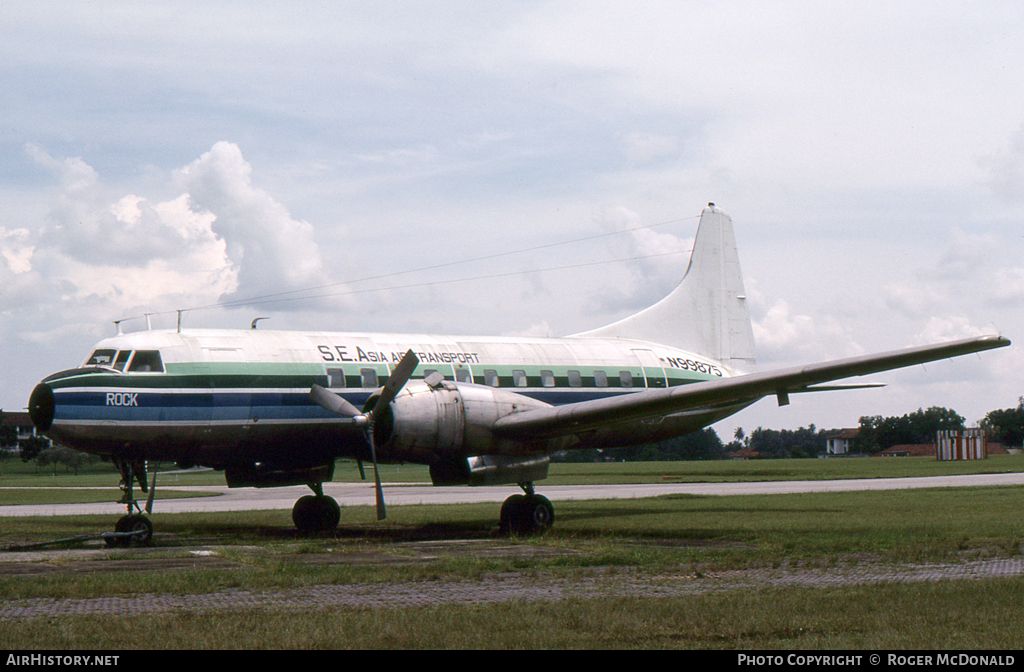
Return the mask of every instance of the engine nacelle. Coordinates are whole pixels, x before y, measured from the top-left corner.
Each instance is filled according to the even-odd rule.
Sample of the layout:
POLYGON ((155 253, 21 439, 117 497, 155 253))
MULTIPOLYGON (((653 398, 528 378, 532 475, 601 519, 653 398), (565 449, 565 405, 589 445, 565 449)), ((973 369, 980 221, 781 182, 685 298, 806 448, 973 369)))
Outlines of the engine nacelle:
POLYGON ((225 478, 229 488, 248 487, 274 487, 329 482, 333 479, 334 467, 334 461, 321 465, 315 465, 307 467, 284 467, 257 462, 249 464, 244 463, 228 465, 225 469, 225 478))
MULTIPOLYGON (((411 461, 431 463, 472 456, 495 455, 514 457, 545 455, 561 448, 564 439, 546 440, 528 443, 495 437, 491 428, 497 419, 516 412, 549 407, 546 403, 509 391, 473 384, 442 381, 433 387, 423 380, 415 380, 406 384, 387 409, 375 410, 373 414, 373 436, 378 459, 411 461)), ((371 398, 366 406, 371 407, 375 400, 371 398)))
POLYGON ((549 459, 547 455, 514 458, 491 455, 485 455, 466 458, 458 458, 437 462, 430 465, 430 474, 433 485, 438 486, 466 485, 477 486, 529 483, 545 479, 548 473, 549 459))

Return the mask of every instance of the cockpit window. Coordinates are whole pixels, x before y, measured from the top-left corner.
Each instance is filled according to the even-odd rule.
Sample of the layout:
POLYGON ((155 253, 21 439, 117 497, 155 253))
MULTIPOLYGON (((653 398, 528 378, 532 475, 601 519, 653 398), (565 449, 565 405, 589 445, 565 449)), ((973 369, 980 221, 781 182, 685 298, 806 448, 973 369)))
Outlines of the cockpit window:
POLYGON ((152 351, 141 350, 136 352, 134 357, 131 361, 129 372, 163 372, 162 360, 159 351, 154 350, 152 351))
POLYGON ((117 351, 113 349, 98 349, 92 353, 85 366, 103 366, 110 367, 112 364, 117 351))
POLYGON ((127 350, 121 350, 118 354, 112 367, 119 371, 123 371, 133 351, 127 350))

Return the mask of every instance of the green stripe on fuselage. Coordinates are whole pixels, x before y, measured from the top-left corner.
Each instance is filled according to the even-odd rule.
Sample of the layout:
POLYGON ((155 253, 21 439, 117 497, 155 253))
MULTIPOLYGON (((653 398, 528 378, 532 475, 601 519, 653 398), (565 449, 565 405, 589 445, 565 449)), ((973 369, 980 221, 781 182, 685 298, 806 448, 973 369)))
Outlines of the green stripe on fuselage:
MULTIPOLYGON (((171 389, 283 389, 309 388, 313 383, 327 385, 327 369, 343 369, 348 388, 360 388, 358 382, 361 370, 372 369, 378 373, 378 386, 387 380, 387 367, 382 364, 358 363, 332 364, 253 362, 189 362, 167 364, 165 373, 103 373, 93 372, 73 375, 50 382, 53 388, 81 387, 171 389)), ((620 388, 620 371, 630 371, 634 388, 645 388, 645 375, 649 387, 663 387, 666 374, 670 386, 716 379, 713 375, 666 368, 663 374, 662 369, 633 367, 593 367, 499 365, 481 364, 472 365, 473 383, 485 384, 485 371, 496 371, 501 388, 516 389, 513 371, 525 371, 527 388, 544 388, 541 371, 552 371, 556 389, 597 387, 594 376, 595 371, 605 371, 608 388, 620 388), (578 371, 582 379, 579 386, 570 385, 568 371, 578 371)), ((450 365, 421 364, 414 373, 414 378, 423 378, 426 371, 436 370, 452 381, 454 368, 450 365)))

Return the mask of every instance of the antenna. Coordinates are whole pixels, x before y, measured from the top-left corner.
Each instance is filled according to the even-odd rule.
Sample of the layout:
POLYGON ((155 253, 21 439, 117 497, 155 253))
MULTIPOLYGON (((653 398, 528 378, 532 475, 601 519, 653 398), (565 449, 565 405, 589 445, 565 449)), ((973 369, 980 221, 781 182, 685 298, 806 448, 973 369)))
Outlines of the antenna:
POLYGON ((266 316, 261 316, 263 317, 257 317, 253 319, 250 326, 251 330, 256 330, 258 321, 267 319, 271 319, 270 318, 266 316))
POLYGON ((177 312, 177 333, 181 334, 181 331, 182 313, 185 312, 181 309, 179 309, 175 312, 177 312))
POLYGON ((123 335, 123 332, 121 324, 124 320, 125 319, 120 319, 122 320, 115 320, 113 323, 115 324, 116 330, 116 335, 123 335))

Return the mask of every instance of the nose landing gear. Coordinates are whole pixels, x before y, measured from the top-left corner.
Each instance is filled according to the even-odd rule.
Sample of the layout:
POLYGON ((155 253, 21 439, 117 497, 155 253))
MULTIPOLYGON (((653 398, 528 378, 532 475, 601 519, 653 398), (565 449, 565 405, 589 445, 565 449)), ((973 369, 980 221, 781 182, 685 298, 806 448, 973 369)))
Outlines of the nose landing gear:
POLYGON ((114 532, 103 533, 102 537, 108 547, 124 547, 132 545, 150 545, 152 541, 153 525, 134 497, 133 484, 137 481, 143 493, 148 493, 145 509, 146 514, 151 513, 155 491, 155 473, 152 484, 148 484, 146 462, 115 458, 115 463, 121 474, 120 488, 123 494, 119 502, 127 506, 127 514, 117 521, 114 532))

